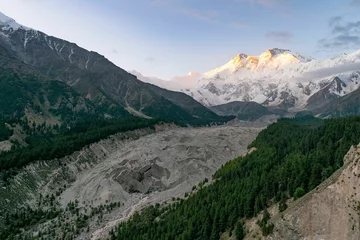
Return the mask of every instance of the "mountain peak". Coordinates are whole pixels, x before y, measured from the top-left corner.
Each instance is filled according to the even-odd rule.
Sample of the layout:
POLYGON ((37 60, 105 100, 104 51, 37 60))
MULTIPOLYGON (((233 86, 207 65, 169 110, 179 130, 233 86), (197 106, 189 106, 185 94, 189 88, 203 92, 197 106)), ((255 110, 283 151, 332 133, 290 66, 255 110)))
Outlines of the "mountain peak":
POLYGON ((19 24, 13 19, 4 14, 5 13, 0 12, 0 26, 1 30, 10 30, 10 29, 14 30, 14 31, 19 29, 20 28, 27 30, 29 29, 29 28, 19 24))
POLYGON ((239 53, 239 54, 235 56, 235 57, 230 60, 230 64, 231 64, 236 67, 240 67, 244 66, 244 62, 245 64, 247 57, 248 59, 248 55, 247 54, 239 53))
POLYGON ((278 48, 274 48, 272 49, 268 49, 269 52, 274 55, 283 54, 283 53, 292 52, 288 49, 282 49, 278 48))
POLYGON ((304 56, 292 51, 288 49, 272 48, 274 49, 269 49, 259 56, 259 62, 265 62, 269 63, 269 61, 273 61, 273 60, 278 63, 274 64, 278 66, 282 65, 285 65, 289 63, 304 62, 309 62, 313 60, 313 58, 304 56))
POLYGON ((266 59, 268 60, 274 57, 284 55, 282 56, 286 56, 286 54, 288 54, 292 55, 296 58, 297 58, 290 50, 286 49, 272 48, 274 49, 269 49, 267 50, 258 57, 261 59, 266 59))
POLYGON ((245 59, 249 56, 246 54, 240 53, 236 55, 237 56, 233 58, 235 59, 245 59))

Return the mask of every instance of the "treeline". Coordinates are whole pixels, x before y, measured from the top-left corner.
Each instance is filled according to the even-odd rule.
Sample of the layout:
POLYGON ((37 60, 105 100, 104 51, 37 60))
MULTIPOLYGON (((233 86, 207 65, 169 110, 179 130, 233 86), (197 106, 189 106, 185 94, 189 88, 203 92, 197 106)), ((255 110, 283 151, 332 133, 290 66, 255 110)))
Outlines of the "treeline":
POLYGON ((32 132, 35 132, 26 139, 28 146, 20 148, 15 148, 10 151, 0 153, 0 171, 7 170, 14 168, 20 168, 36 160, 48 160, 56 158, 61 158, 81 149, 82 147, 98 141, 118 132, 123 132, 143 128, 153 128, 157 124, 165 121, 157 119, 143 119, 134 117, 126 120, 105 120, 85 121, 77 123, 75 126, 69 129, 65 125, 52 127, 52 129, 47 129, 46 131, 38 126, 33 127, 37 129, 32 132))
MULTIPOLYGON (((129 221, 122 223, 111 232, 111 239, 143 240, 180 239, 206 239, 216 240, 220 239, 220 234, 227 231, 232 232, 239 221, 244 218, 252 218, 272 204, 279 203, 281 212, 286 207, 285 200, 294 196, 299 197, 315 187, 343 165, 343 158, 351 146, 359 143, 360 135, 360 117, 350 117, 339 119, 322 120, 311 117, 305 117, 296 119, 283 119, 263 130, 250 146, 258 149, 245 157, 240 157, 231 161, 221 168, 214 176, 215 182, 208 186, 203 187, 196 193, 191 195, 185 200, 180 200, 173 204, 162 208, 158 206, 147 208, 140 214, 135 214, 129 221)), ((271 234, 273 226, 264 219, 258 223, 261 227, 264 235, 271 234)))
MULTIPOLYGON (((74 152, 79 150, 85 146, 98 141, 116 133, 134 130, 144 128, 152 128, 159 123, 173 123, 179 126, 187 126, 189 122, 179 121, 175 121, 167 119, 147 119, 135 117, 130 117, 124 120, 112 119, 114 120, 96 119, 91 120, 88 115, 76 118, 73 124, 64 123, 60 125, 47 126, 45 123, 37 125, 33 122, 29 122, 27 118, 14 120, 15 119, 7 119, 6 122, 14 125, 19 124, 27 136, 25 141, 28 145, 25 147, 20 147, 17 141, 14 146, 10 151, 4 152, 0 152, 0 174, 5 182, 10 177, 16 173, 18 169, 36 160, 47 160, 64 157, 74 152)), ((0 141, 8 139, 13 134, 12 130, 7 128, 4 122, 0 122, 0 141)), ((210 124, 222 124, 226 122, 214 122, 202 120, 197 120, 190 123, 192 126, 202 126, 210 124)))

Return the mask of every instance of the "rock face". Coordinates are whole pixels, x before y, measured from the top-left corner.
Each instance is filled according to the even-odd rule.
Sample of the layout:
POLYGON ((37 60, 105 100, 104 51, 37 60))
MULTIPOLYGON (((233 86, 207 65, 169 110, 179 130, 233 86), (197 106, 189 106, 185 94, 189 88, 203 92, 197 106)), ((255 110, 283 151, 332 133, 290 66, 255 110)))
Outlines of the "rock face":
POLYGON ((353 92, 340 98, 338 98, 332 101, 323 107, 318 109, 315 109, 313 112, 319 116, 324 118, 335 117, 342 117, 352 115, 359 115, 360 113, 360 89, 358 89, 353 92))
POLYGON ((323 88, 314 94, 307 100, 307 104, 306 107, 308 110, 312 110, 317 108, 321 108, 325 106, 327 104, 331 102, 331 101, 340 97, 342 92, 345 87, 346 89, 346 85, 340 78, 336 77, 333 80, 323 88))
POLYGON ((307 239, 315 240, 319 239, 332 240, 358 240, 360 235, 360 144, 356 147, 352 147, 344 159, 344 167, 336 172, 328 179, 314 190, 300 199, 291 204, 287 210, 281 214, 275 215, 272 220, 275 225, 274 234, 265 239, 307 239))

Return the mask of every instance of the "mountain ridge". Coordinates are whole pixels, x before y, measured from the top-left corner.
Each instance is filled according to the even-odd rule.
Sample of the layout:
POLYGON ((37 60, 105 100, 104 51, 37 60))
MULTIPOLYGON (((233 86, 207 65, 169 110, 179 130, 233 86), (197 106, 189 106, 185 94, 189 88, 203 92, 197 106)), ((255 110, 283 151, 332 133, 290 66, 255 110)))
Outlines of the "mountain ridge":
POLYGON ((243 102, 255 102, 267 107, 276 107, 291 111, 306 111, 326 105, 330 101, 348 94, 358 89, 360 70, 360 50, 349 54, 342 54, 336 57, 320 60, 298 54, 287 49, 272 48, 257 56, 252 56, 242 53, 240 53, 225 64, 219 67, 200 75, 192 81, 195 87, 179 88, 170 82, 162 86, 169 89, 181 91, 189 95, 207 107, 211 107, 238 101, 243 102), (337 83, 332 84, 333 79, 337 79, 337 83), (338 87, 342 88, 337 91, 338 87), (320 100, 324 102, 320 104, 320 100))
MULTIPOLYGON (((171 120, 187 122, 193 122, 197 119, 201 119, 202 123, 206 121, 206 116, 193 116, 188 112, 171 101, 154 92, 145 84, 137 79, 137 77, 127 72, 123 69, 117 66, 101 55, 92 51, 88 51, 74 43, 48 35, 43 32, 24 27, 5 15, 1 18, 7 21, 0 21, 0 45, 6 49, 15 57, 50 79, 56 80, 65 83, 86 99, 103 111, 108 118, 123 118, 129 115, 134 115, 147 118, 165 118, 171 120)), ((224 117, 218 117, 218 121, 223 121, 224 117)))

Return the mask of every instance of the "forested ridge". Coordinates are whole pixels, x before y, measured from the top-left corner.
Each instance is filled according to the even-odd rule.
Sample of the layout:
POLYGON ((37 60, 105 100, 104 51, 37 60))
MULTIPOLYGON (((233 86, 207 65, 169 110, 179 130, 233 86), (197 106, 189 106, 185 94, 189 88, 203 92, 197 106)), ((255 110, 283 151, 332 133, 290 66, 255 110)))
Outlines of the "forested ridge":
MULTIPOLYGON (((300 197, 314 188, 343 165, 343 158, 351 146, 359 143, 360 135, 360 117, 351 117, 323 120, 307 116, 302 118, 290 119, 282 119, 263 130, 249 148, 255 147, 257 150, 246 156, 233 159, 214 174, 214 183, 203 186, 204 182, 199 185, 199 191, 186 194, 187 200, 181 199, 167 206, 162 207, 158 205, 146 208, 140 213, 135 213, 131 220, 120 224, 111 233, 111 239, 124 239, 128 240, 143 239, 209 239, 213 240, 220 239, 220 234, 227 231, 231 233, 235 226, 242 226, 241 220, 255 216, 271 204, 279 203, 279 208, 282 212, 286 207, 285 200, 294 196, 296 198, 300 197)), ((270 234, 274 226, 267 223, 269 217, 266 211, 263 220, 258 223, 262 230, 264 235, 270 234)), ((237 227, 235 234, 242 234, 244 230, 237 227)), ((236 238, 241 239, 241 235, 236 238)))

